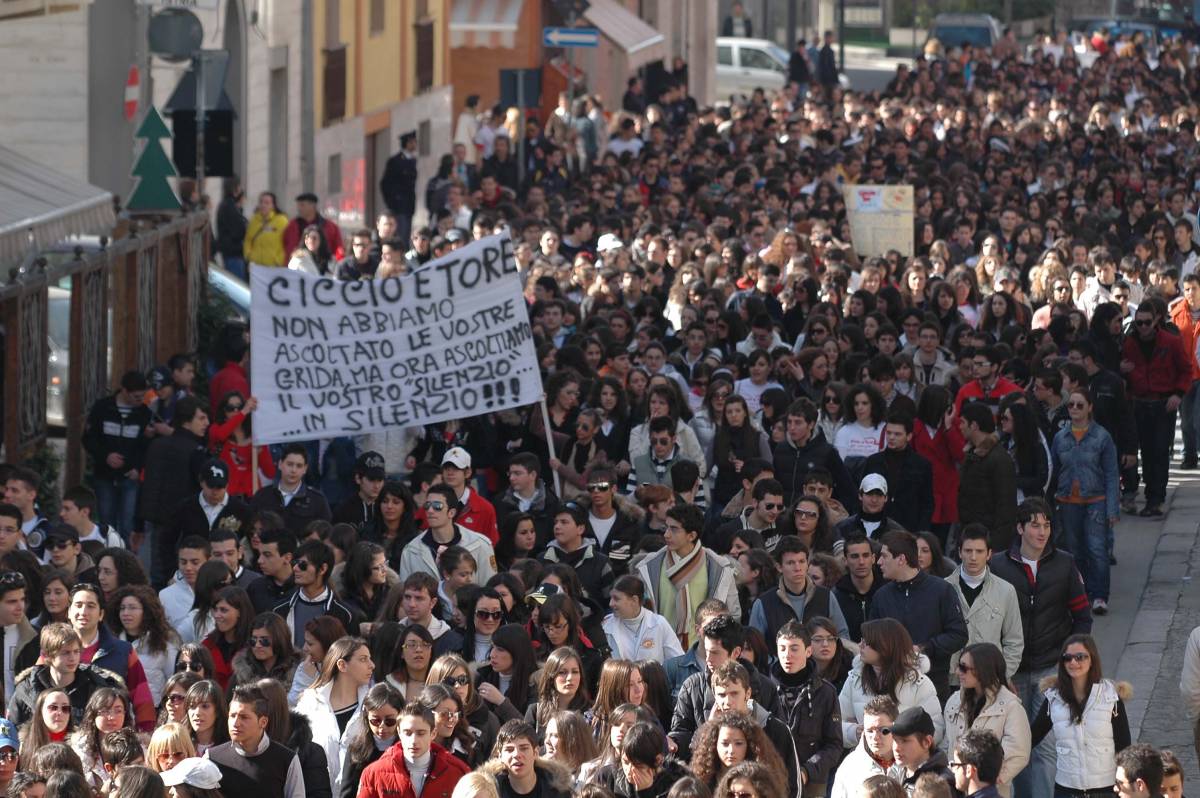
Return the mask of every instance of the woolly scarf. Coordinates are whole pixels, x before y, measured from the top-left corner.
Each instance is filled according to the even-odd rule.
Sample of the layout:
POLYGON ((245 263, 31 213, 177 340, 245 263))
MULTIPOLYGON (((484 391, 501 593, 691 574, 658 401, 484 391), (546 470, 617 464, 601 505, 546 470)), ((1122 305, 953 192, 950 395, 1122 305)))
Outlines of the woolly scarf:
POLYGON ((691 623, 692 611, 705 597, 700 596, 693 599, 690 582, 705 565, 704 548, 698 541, 692 551, 684 557, 678 558, 668 549, 664 563, 664 573, 675 592, 674 628, 685 650, 690 644, 689 635, 691 623))

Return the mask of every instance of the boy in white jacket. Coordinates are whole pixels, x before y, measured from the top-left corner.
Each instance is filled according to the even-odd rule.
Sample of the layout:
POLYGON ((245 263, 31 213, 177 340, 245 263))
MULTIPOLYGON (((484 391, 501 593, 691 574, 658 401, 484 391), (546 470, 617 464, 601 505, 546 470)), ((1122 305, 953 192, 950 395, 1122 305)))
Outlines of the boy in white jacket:
POLYGON ((437 556, 447 548, 454 545, 460 546, 472 555, 476 564, 476 584, 485 584, 496 572, 497 568, 494 550, 490 542, 485 536, 454 523, 461 506, 452 488, 446 485, 435 485, 428 490, 424 506, 429 529, 404 547, 401 556, 399 576, 402 581, 418 570, 439 579, 441 575, 437 563, 437 556))

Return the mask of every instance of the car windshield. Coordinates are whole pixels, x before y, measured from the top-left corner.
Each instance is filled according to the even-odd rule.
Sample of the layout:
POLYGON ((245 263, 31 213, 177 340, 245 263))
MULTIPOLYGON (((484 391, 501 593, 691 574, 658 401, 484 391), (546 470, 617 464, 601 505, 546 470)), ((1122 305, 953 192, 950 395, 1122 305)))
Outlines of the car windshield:
POLYGON ((768 45, 767 50, 779 63, 786 66, 790 60, 790 55, 786 50, 773 43, 768 45))
POLYGON ((966 42, 974 46, 987 47, 991 46, 991 32, 986 26, 969 26, 947 25, 937 27, 934 33, 935 37, 947 47, 957 47, 966 42))

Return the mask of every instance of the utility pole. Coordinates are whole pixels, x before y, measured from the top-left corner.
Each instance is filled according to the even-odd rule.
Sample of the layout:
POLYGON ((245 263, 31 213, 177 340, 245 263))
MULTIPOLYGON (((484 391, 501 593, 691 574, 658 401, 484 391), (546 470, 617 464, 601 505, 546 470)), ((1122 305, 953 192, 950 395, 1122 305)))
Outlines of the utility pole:
POLYGON ((838 0, 837 5, 837 19, 839 62, 839 71, 844 73, 845 67, 845 0, 838 0))
POLYGON ((196 104, 196 178, 198 194, 203 198, 204 192, 205 168, 205 138, 207 107, 206 96, 206 70, 203 61, 203 55, 199 54, 193 61, 194 67, 197 71, 196 82, 197 93, 196 104))

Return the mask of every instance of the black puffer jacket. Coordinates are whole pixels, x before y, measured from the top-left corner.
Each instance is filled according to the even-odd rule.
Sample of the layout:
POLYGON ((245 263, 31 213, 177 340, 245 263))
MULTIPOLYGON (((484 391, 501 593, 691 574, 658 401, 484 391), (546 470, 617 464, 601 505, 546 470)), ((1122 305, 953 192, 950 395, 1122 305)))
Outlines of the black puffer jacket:
POLYGON ((775 477, 783 486, 785 502, 789 504, 803 493, 803 481, 811 470, 818 467, 828 470, 834 480, 834 495, 848 510, 857 506, 857 494, 849 473, 835 447, 828 442, 821 431, 815 428, 807 443, 801 447, 797 447, 787 438, 775 446, 773 461, 775 477))
MULTIPOLYGON (((678 746, 677 756, 690 759, 690 742, 698 728, 710 717, 715 700, 711 684, 711 672, 705 667, 699 672, 688 677, 681 687, 675 704, 669 736, 678 746)), ((744 660, 740 660, 749 673, 751 684, 751 696, 757 704, 773 715, 777 710, 777 688, 774 682, 757 671, 754 665, 744 660)))
POLYGON ((1019 540, 1006 552, 995 554, 989 562, 991 572, 1013 585, 1018 595, 1025 643, 1019 670, 1023 672, 1048 668, 1057 662, 1063 641, 1072 634, 1088 634, 1093 627, 1090 606, 1082 580, 1071 555, 1050 545, 1039 560, 1036 580, 1022 560, 1019 540))
MULTIPOLYGON (((294 711, 290 711, 290 734, 283 744, 295 751, 301 765, 306 798, 332 798, 332 789, 330 783, 329 765, 323 748, 313 742, 311 726, 307 717, 294 711)), ((357 778, 353 784, 357 787, 357 778)))
POLYGON ((604 769, 599 773, 597 782, 611 791, 616 798, 665 798, 675 783, 685 777, 690 775, 690 771, 676 758, 666 757, 651 787, 639 791, 629 784, 621 768, 604 769))
POLYGON ((789 728, 793 740, 799 765, 806 774, 806 784, 824 784, 840 760, 843 746, 839 697, 832 684, 820 677, 813 663, 795 676, 784 673, 777 661, 772 665, 771 676, 778 684, 778 705, 774 714, 789 728))
MULTIPOLYGON (((16 675, 13 694, 8 704, 6 718, 18 727, 32 719, 38 695, 43 691, 55 686, 51 679, 49 665, 36 665, 16 675)), ((124 680, 116 673, 94 665, 79 664, 73 684, 61 689, 67 694, 71 704, 73 721, 77 725, 81 722, 87 703, 94 692, 103 687, 125 688, 124 680)))

